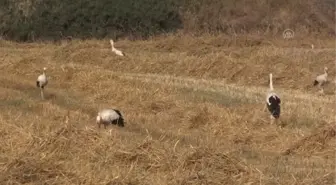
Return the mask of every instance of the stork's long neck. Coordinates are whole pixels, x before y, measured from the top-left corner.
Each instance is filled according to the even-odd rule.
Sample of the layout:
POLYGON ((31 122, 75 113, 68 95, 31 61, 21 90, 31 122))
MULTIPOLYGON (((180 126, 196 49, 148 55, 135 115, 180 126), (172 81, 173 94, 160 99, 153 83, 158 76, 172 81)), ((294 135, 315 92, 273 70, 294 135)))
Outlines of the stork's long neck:
POLYGON ((327 69, 324 69, 324 74, 327 75, 328 73, 327 69))
POLYGON ((270 74, 270 82, 269 87, 270 85, 270 91, 273 91, 274 90, 273 85, 272 78, 272 74, 270 74))
POLYGON ((114 50, 115 50, 114 46, 114 42, 111 40, 110 43, 113 51, 114 50))

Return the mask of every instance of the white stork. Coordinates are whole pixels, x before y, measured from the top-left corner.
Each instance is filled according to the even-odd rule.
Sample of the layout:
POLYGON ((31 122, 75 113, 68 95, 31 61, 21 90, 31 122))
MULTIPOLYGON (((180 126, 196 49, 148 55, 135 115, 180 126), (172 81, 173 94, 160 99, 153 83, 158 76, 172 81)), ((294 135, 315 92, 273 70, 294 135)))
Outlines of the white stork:
POLYGON ((271 116, 270 114, 271 120, 276 119, 278 119, 280 117, 281 107, 280 109, 281 100, 277 94, 274 91, 272 79, 272 73, 270 73, 269 76, 270 80, 269 87, 270 88, 267 94, 266 99, 266 105, 268 109, 271 114, 271 116))
POLYGON ((122 115, 119 110, 113 109, 104 109, 100 111, 99 111, 97 116, 96 119, 96 123, 97 123, 99 128, 100 128, 101 124, 105 124, 104 125, 105 130, 107 126, 109 124, 116 124, 121 127, 124 127, 124 119, 122 115))
POLYGON ((48 79, 46 75, 46 69, 48 68, 44 67, 43 70, 43 74, 39 75, 36 82, 36 85, 39 89, 40 87, 41 95, 42 100, 44 100, 44 88, 48 83, 48 79))
POLYGON ((323 85, 325 85, 327 83, 328 79, 327 80, 328 74, 328 68, 326 67, 324 67, 324 74, 318 75, 315 80, 313 85, 315 86, 318 85, 320 89, 320 91, 323 95, 324 94, 323 85))
POLYGON ((112 52, 113 52, 117 55, 121 56, 125 56, 125 54, 121 51, 119 50, 114 47, 114 42, 111 38, 110 43, 112 48, 112 52))

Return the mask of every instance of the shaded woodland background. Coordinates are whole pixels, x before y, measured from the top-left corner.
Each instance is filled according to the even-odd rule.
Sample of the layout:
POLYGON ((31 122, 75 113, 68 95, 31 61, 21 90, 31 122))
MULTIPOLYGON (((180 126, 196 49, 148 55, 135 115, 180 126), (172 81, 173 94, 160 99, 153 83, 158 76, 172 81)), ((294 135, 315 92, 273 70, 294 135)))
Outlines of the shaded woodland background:
POLYGON ((139 39, 160 34, 180 31, 184 33, 201 34, 205 33, 244 34, 260 34, 272 36, 282 33, 284 29, 289 28, 303 36, 335 36, 335 1, 331 0, 259 0, 147 0, 74 0, 70 1, 64 0, 0 0, 0 34, 3 38, 18 41, 57 40, 67 37, 86 39, 87 38, 103 38, 107 37, 139 39))

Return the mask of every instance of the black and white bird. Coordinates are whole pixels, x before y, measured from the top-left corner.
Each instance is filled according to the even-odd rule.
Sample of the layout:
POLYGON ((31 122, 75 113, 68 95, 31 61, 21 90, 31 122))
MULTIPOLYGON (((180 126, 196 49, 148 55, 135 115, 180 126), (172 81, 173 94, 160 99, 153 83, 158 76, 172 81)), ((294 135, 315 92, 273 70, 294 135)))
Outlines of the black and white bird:
POLYGON ((123 117, 120 111, 115 109, 104 109, 100 111, 99 111, 97 116, 96 119, 96 123, 97 123, 99 128, 100 128, 101 124, 105 124, 104 125, 105 130, 107 126, 109 124, 115 124, 121 127, 124 127, 125 122, 123 117))
POLYGON ((277 94, 274 91, 272 79, 272 73, 270 73, 269 76, 270 80, 269 84, 269 88, 270 88, 266 97, 266 105, 268 109, 271 114, 271 120, 276 119, 278 119, 280 116, 281 110, 280 103, 281 105, 281 100, 277 94))
POLYGON ((320 92, 323 94, 324 93, 323 86, 324 85, 327 83, 328 79, 327 80, 328 74, 328 68, 326 67, 324 67, 324 74, 318 75, 314 81, 313 85, 316 86, 317 84, 320 89, 320 92))
POLYGON ((48 79, 46 75, 46 71, 47 69, 45 66, 43 69, 43 74, 39 75, 36 82, 36 85, 39 89, 40 87, 41 94, 41 98, 44 99, 44 89, 45 87, 48 83, 48 79))
POLYGON ((113 52, 117 55, 121 56, 125 56, 125 54, 121 51, 119 50, 114 47, 114 42, 111 38, 110 43, 112 48, 112 52, 113 52))

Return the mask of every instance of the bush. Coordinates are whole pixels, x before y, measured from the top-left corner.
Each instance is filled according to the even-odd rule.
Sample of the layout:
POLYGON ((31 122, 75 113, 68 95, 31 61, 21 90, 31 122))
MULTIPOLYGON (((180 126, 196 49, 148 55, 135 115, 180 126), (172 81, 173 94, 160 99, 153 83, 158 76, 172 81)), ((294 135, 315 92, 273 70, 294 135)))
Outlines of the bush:
POLYGON ((317 33, 335 33, 335 5, 333 0, 298 0, 294 1, 284 0, 161 0, 88 0, 19 0, 11 1, 5 0, 0 2, 0 19, 4 21, 0 22, 0 34, 10 39, 25 41, 37 39, 51 39, 56 40, 68 36, 80 38, 88 38, 92 37, 99 38, 110 37, 114 38, 128 36, 143 37, 182 29, 186 32, 215 33, 219 32, 228 34, 239 33, 252 33, 256 32, 269 34, 278 34, 288 27, 296 32, 304 32, 308 34, 317 33))
MULTIPOLYGON (((30 40, 34 38, 47 39, 59 39, 68 36, 80 38, 86 38, 91 37, 102 38, 108 36, 118 37, 116 36, 135 35, 145 37, 154 34, 173 31, 181 27, 181 22, 179 17, 177 4, 172 0, 165 0, 161 1, 153 0, 99 0, 95 1, 89 0, 75 0, 71 1, 65 0, 50 0, 46 1, 36 1, 31 5, 35 9, 26 17, 20 14, 14 14, 8 11, 3 16, 7 21, 0 29, 2 34, 10 38, 18 40, 30 40)), ((1 7, 10 6, 8 3, 1 7)))

